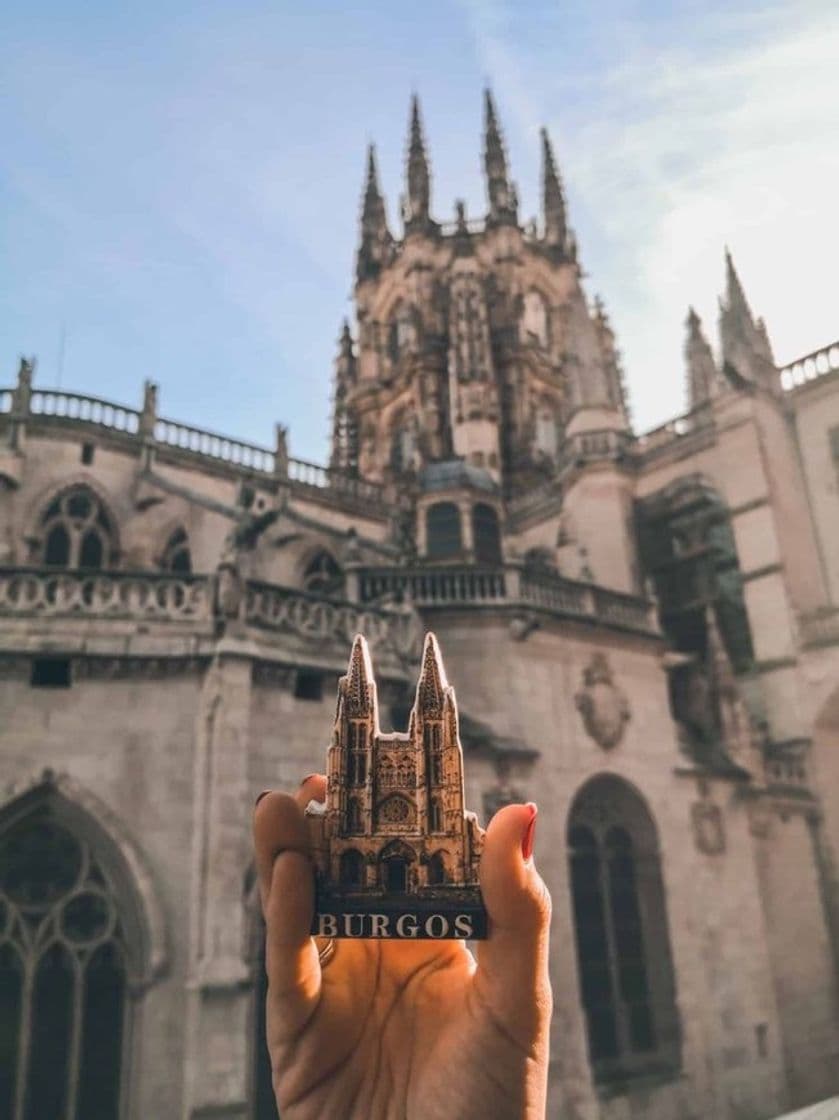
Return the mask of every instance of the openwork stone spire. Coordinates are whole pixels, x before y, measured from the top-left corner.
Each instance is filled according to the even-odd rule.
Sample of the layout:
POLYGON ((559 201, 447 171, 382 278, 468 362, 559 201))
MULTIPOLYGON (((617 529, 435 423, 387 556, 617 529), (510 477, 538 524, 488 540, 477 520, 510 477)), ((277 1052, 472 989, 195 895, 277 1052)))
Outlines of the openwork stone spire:
POLYGON ((487 87, 485 91, 485 138, 484 161, 489 202, 489 222, 496 224, 517 224, 517 198, 515 188, 509 179, 503 143, 491 92, 487 87))
POLYGON ((407 167, 407 198, 403 207, 406 233, 426 230, 431 226, 430 211, 430 173, 423 135, 418 96, 413 94, 411 104, 411 110, 407 167))
POLYGON ((701 320, 695 311, 691 306, 686 322, 687 334, 684 351, 687 371, 688 408, 692 410, 707 402, 718 393, 720 386, 720 378, 710 346, 703 333, 701 320))
POLYGON ((737 378, 759 384, 773 392, 780 392, 780 384, 765 326, 761 320, 755 322, 730 253, 726 248, 726 298, 720 301, 720 335, 722 347, 723 371, 730 379, 736 382, 737 378))
POLYGON ((379 187, 374 144, 368 146, 367 165, 367 173, 361 220, 361 238, 357 261, 357 280, 362 281, 376 276, 389 258, 392 246, 392 238, 388 228, 384 200, 379 187))
POLYGON ((546 129, 542 127, 541 132, 543 159, 543 196, 544 240, 549 247, 565 250, 568 237, 566 207, 561 181, 556 166, 549 136, 546 129))

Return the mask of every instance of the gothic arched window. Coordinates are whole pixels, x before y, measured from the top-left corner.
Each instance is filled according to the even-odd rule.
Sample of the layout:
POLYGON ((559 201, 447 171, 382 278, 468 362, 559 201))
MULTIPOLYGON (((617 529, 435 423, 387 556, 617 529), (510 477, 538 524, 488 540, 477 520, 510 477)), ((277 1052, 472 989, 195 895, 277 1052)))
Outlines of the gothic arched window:
POLYGON ((192 563, 189 542, 186 532, 183 528, 178 528, 170 536, 161 559, 161 570, 189 575, 192 571, 192 563))
POLYGON ((476 561, 483 564, 497 564, 501 562, 501 543, 499 523, 497 513, 493 507, 484 503, 474 505, 472 512, 474 552, 476 561))
POLYGON ((93 1117, 99 1120, 119 1120, 123 1041, 125 1035, 127 955, 118 906, 108 878, 88 844, 43 810, 26 816, 0 834, 0 1104, 0 1115, 11 1119, 93 1117))
POLYGON ((337 596, 343 594, 344 588, 344 579, 342 571, 334 557, 327 550, 320 550, 309 561, 304 571, 303 580, 304 589, 311 594, 326 596, 337 596))
POLYGON ((679 1059, 679 1036, 666 910, 654 824, 640 796, 626 783, 612 776, 593 779, 576 798, 569 817, 568 834, 571 885, 581 997, 586 1017, 590 1057, 597 1080, 607 1080, 654 1067, 676 1067, 679 1059))
POLYGON ((459 556, 462 551, 461 520, 460 510, 457 505, 451 502, 441 502, 429 507, 426 517, 426 528, 427 538, 426 551, 428 559, 437 560, 459 556))
POLYGON ((339 875, 341 884, 347 886, 363 886, 364 857, 358 850, 348 849, 340 856, 339 875))
POLYGON ((414 315, 411 309, 405 305, 400 304, 393 314, 389 323, 387 339, 388 355, 392 363, 396 364, 405 353, 409 353, 415 349, 417 333, 414 315))
POLYGON ((112 565, 115 553, 115 535, 110 517, 96 494, 88 486, 77 486, 65 491, 54 498, 41 518, 42 550, 42 562, 47 565, 66 568, 99 569, 112 565))

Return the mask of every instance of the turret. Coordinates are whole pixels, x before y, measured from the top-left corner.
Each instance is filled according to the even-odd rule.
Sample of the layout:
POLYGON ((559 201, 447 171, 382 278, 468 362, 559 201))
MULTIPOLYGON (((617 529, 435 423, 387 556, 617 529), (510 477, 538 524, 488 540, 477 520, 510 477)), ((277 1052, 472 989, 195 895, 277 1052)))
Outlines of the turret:
POLYGON ((406 234, 417 232, 428 232, 434 225, 430 217, 430 175, 423 135, 418 97, 413 95, 411 105, 407 167, 407 195, 403 202, 403 215, 406 234))
POLYGON ((687 378, 688 409, 692 410, 706 403, 718 393, 721 387, 721 379, 710 346, 703 333, 701 321, 695 310, 691 307, 686 321, 687 335, 684 350, 687 378))
POLYGON ((484 159, 489 205, 488 224, 517 224, 517 210, 518 202, 515 187, 509 180, 505 152, 490 89, 485 89, 485 136, 484 159))
POLYGON ((357 365, 349 324, 345 318, 339 340, 339 347, 334 371, 333 426, 331 464, 333 468, 353 473, 357 471, 358 461, 358 432, 354 414, 348 403, 348 396, 357 379, 357 365))
POLYGON ((630 427, 630 412, 623 371, 620 361, 620 354, 616 346, 615 335, 602 299, 597 295, 594 304, 594 314, 593 319, 598 340, 605 376, 608 401, 622 419, 626 427, 630 427))
POLYGON ((361 223, 361 238, 357 258, 356 276, 358 282, 375 277, 390 258, 393 244, 393 240, 388 228, 384 201, 379 187, 374 145, 370 144, 368 149, 366 185, 363 200, 361 223))

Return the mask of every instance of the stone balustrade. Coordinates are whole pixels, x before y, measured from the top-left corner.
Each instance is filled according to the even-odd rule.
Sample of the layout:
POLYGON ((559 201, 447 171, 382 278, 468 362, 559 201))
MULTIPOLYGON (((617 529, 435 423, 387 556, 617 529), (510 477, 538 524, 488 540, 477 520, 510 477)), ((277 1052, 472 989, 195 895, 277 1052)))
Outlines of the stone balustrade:
POLYGON ((421 610, 445 607, 473 607, 509 606, 524 610, 539 610, 564 617, 572 617, 622 629, 651 634, 659 633, 654 605, 642 598, 568 579, 549 569, 530 569, 519 564, 509 564, 496 568, 480 568, 463 565, 416 568, 357 568, 350 575, 356 580, 360 601, 385 603, 389 600, 403 600, 421 610))
POLYGON ((710 405, 706 403, 670 421, 637 437, 634 446, 635 451, 645 458, 654 456, 675 443, 701 430, 709 428, 714 423, 710 405))
POLYGON ((212 600, 209 577, 159 573, 105 572, 42 568, 0 568, 0 616, 15 617, 39 616, 142 620, 161 620, 169 622, 197 622, 210 620, 212 600))
POLYGON ((272 478, 283 476, 295 487, 304 488, 311 494, 363 505, 369 509, 381 512, 387 508, 383 486, 350 476, 305 460, 281 456, 274 450, 180 422, 150 414, 96 397, 54 389, 19 388, 0 388, 0 424, 11 424, 13 434, 16 425, 23 423, 61 425, 74 429, 106 431, 146 441, 161 448, 191 457, 223 463, 232 469, 272 478))
POLYGON ((839 608, 828 607, 818 610, 808 614, 799 616, 798 624, 800 643, 804 648, 831 645, 839 643, 839 608))
POLYGON ((411 609, 389 610, 374 606, 326 599, 300 591, 256 581, 249 581, 246 590, 243 619, 249 626, 280 633, 285 632, 316 643, 321 649, 337 643, 343 657, 358 632, 364 634, 373 653, 391 653, 401 660, 415 660, 420 654, 422 635, 417 617, 411 609))
POLYGON ((36 417, 75 421, 130 434, 137 434, 140 426, 140 415, 138 411, 103 399, 60 390, 46 390, 34 389, 29 400, 29 414, 36 417))
POLYGON ((154 438, 157 443, 201 456, 218 460, 259 473, 273 474, 275 467, 274 453, 268 449, 168 419, 157 419, 154 426, 154 438))
POLYGON ((780 369, 779 374, 781 386, 785 391, 790 391, 832 372, 839 370, 839 340, 798 359, 780 369))

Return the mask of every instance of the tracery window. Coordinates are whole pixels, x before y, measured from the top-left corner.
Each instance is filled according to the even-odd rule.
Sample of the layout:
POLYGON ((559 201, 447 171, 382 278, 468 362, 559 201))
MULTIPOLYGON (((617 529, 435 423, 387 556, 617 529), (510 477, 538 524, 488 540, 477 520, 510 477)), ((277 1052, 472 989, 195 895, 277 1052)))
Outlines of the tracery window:
POLYGON ((112 565, 115 553, 115 536, 110 518, 99 498, 88 486, 77 486, 62 492, 50 503, 41 519, 41 529, 43 541, 41 562, 50 566, 71 568, 98 569, 112 565))
POLYGON ((117 1120, 120 1113, 121 1068, 126 1009, 126 951, 117 905, 109 882, 89 846, 43 811, 29 815, 0 836, 0 1116, 16 1120, 73 1120, 84 1117, 117 1120))
POLYGON ((656 1069, 672 1069, 679 1064, 679 1034, 667 921, 654 824, 640 797, 625 782, 610 776, 592 780, 577 797, 570 815, 568 833, 571 884, 581 996, 587 1021, 589 1052, 596 1078, 601 1081, 656 1069))
POLYGON ((303 577, 303 587, 308 593, 326 596, 338 596, 343 594, 344 588, 344 578, 342 570, 332 555, 327 550, 321 550, 314 555, 307 565, 303 577))
POLYGON ((416 813, 414 805, 405 798, 400 796, 391 796, 382 802, 379 811, 379 819, 381 823, 390 824, 410 825, 414 823, 416 813))
POLYGON ((170 536, 161 559, 161 566, 162 570, 175 573, 190 574, 192 570, 191 554, 187 534, 183 528, 178 528, 170 536))
POLYGON ((428 558, 433 560, 444 559, 460 555, 462 551, 461 518, 460 511, 457 505, 451 502, 442 502, 434 504, 427 510, 426 521, 427 542, 426 549, 428 558))
POLYGON ((411 308, 400 304, 392 316, 388 328, 388 355, 392 363, 397 363, 402 355, 415 349, 416 341, 416 326, 411 308))

